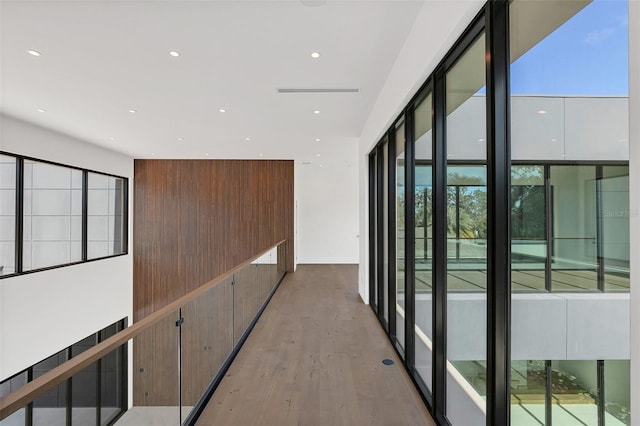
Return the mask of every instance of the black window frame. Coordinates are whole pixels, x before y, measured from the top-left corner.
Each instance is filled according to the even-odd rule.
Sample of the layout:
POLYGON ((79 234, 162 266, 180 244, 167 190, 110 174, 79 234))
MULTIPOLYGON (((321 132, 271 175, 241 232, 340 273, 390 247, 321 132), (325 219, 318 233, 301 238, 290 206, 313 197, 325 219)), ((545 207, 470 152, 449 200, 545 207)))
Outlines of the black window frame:
POLYGON ((14 240, 15 246, 14 272, 0 275, 0 280, 55 269, 122 256, 129 255, 129 178, 113 174, 52 161, 0 150, 0 155, 15 158, 16 162, 15 230, 14 240), (81 260, 27 270, 23 270, 24 237, 23 233, 24 215, 24 160, 61 167, 82 172, 82 213, 81 260), (88 239, 87 235, 88 211, 88 173, 91 173, 123 180, 122 226, 123 230, 122 252, 110 255, 92 258, 88 258, 88 239))

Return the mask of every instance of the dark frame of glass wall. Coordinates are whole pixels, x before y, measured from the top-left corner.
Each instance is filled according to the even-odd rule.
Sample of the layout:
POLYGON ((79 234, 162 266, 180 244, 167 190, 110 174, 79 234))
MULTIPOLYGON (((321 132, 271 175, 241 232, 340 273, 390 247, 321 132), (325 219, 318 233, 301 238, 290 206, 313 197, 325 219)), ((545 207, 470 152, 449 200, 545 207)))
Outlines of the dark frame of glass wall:
POLYGON ((128 178, 111 174, 78 167, 4 151, 0 151, 0 156, 15 158, 15 196, 14 271, 0 276, 0 280, 26 274, 54 269, 128 254, 128 178), (80 239, 81 249, 80 259, 26 270, 23 266, 24 262, 24 225, 25 213, 24 209, 25 197, 25 162, 29 162, 68 169, 79 173, 81 177, 81 235, 80 239), (118 229, 120 238, 119 243, 120 249, 108 255, 91 256, 89 248, 89 236, 90 232, 89 193, 92 190, 90 180, 96 177, 112 178, 116 180, 117 189, 120 193, 120 197, 116 201, 116 206, 122 213, 118 217, 118 229))
MULTIPOLYGON (((80 422, 86 424, 89 417, 95 418, 95 425, 113 425, 125 413, 128 407, 128 343, 125 343, 88 367, 66 380, 24 407, 24 426, 31 426, 42 419, 34 415, 34 411, 41 407, 47 409, 58 409, 60 417, 64 417, 63 423, 70 425, 80 422), (77 409, 95 410, 95 414, 88 413, 79 420, 73 411, 77 409)), ((121 331, 127 327, 127 319, 124 318, 94 333, 64 349, 0 382, 0 387, 6 387, 6 393, 13 392, 38 377, 121 331)))
MULTIPOLYGON (((511 160, 511 112, 509 34, 509 0, 488 1, 448 53, 384 133, 369 155, 370 185, 370 260, 377 262, 369 268, 377 274, 370 276, 370 292, 370 300, 377 301, 374 310, 436 422, 443 425, 451 424, 447 416, 447 286, 447 193, 448 183, 447 164, 482 165, 486 170, 486 425, 509 425, 511 421, 511 377, 512 217, 512 166, 541 166, 544 171, 544 194, 536 194, 545 198, 544 239, 546 243, 546 256, 542 265, 546 274, 540 291, 553 291, 551 279, 553 244, 552 222, 553 218, 551 170, 554 166, 594 166, 596 197, 600 196, 597 187, 602 184, 603 167, 629 165, 623 161, 532 161, 511 160), (450 160, 447 154, 447 135, 446 80, 447 74, 481 35, 485 35, 486 141, 486 162, 450 160), (424 238, 415 233, 416 150, 414 128, 416 105, 431 95, 432 109, 431 159, 427 162, 431 170, 431 205, 430 242, 424 222, 424 238), (416 317, 416 238, 424 240, 424 261, 431 268, 432 284, 427 297, 431 299, 432 373, 431 390, 416 369, 415 335, 416 317), (398 346, 396 316, 396 264, 398 257, 394 247, 396 214, 395 189, 395 127, 402 119, 405 123, 404 224, 404 273, 405 305, 404 348, 398 346), (380 249, 383 243, 382 230, 387 230, 389 273, 385 288, 381 279, 383 256, 380 249), (388 205, 382 205, 383 182, 380 177, 383 170, 382 151, 385 145, 389 152, 387 164, 388 205), (383 317, 383 307, 388 308, 388 324, 383 317), (381 208, 389 209, 384 223, 381 208), (377 233, 371 231, 375 226, 377 233)), ((597 283, 590 292, 606 292, 602 251, 602 225, 597 221, 597 283)), ((604 360, 594 360, 597 364, 598 380, 603 391, 604 360)), ((602 216, 602 205, 595 201, 600 211, 593 213, 602 216)), ((545 360, 547 371, 552 361, 545 360)))

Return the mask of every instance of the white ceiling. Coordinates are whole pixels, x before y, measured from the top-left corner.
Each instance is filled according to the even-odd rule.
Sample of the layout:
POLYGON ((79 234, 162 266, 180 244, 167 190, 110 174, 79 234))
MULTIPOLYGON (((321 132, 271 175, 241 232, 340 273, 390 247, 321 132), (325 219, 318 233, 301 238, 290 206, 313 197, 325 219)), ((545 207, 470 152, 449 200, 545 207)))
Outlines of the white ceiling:
POLYGON ((219 1, 0 1, 0 72, 0 111, 139 158, 226 158, 274 158, 315 159, 317 154, 328 157, 339 156, 347 144, 356 144, 365 121, 421 7, 422 1, 219 1), (278 94, 277 88, 358 88, 360 93, 278 94), (27 54, 29 48, 41 52, 40 58, 27 54), (321 52, 319 60, 310 58, 313 51, 321 52), (176 49, 181 54, 176 59, 168 53, 176 49))

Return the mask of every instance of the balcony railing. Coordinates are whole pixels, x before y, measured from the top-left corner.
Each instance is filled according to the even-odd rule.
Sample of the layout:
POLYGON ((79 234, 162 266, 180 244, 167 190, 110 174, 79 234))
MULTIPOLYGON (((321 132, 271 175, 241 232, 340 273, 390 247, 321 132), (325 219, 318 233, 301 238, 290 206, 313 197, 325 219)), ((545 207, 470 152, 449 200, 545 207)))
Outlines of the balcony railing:
POLYGON ((42 375, 28 382, 0 399, 0 420, 18 418, 32 419, 39 406, 33 402, 55 387, 81 373, 116 350, 132 342, 134 371, 129 373, 129 380, 133 379, 133 406, 165 406, 175 407, 176 424, 190 424, 195 421, 286 273, 285 265, 287 242, 283 240, 198 288, 42 375))

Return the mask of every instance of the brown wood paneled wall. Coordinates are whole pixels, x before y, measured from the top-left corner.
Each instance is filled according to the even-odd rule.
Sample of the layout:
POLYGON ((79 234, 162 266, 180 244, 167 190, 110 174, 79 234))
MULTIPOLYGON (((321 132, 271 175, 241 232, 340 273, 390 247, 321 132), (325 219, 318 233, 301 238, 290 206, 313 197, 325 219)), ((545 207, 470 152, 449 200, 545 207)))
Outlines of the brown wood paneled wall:
MULTIPOLYGON (((293 161, 193 160, 135 160, 134 178, 134 322, 141 319, 284 239, 293 242, 293 161)), ((235 274, 235 286, 230 278, 182 308, 182 403, 188 406, 195 403, 256 314, 277 279, 277 265, 248 265, 235 274)), ((178 331, 174 322, 180 317, 177 313, 134 339, 134 405, 178 405, 178 331)), ((286 252, 286 270, 292 270, 294 253, 290 245, 286 251, 278 251, 278 258, 286 252)))
POLYGON ((294 209, 293 192, 294 168, 293 161, 221 160, 134 160, 134 295, 134 322, 142 318, 221 274, 255 254, 284 239, 288 239, 287 270, 293 269, 293 227, 294 209))

